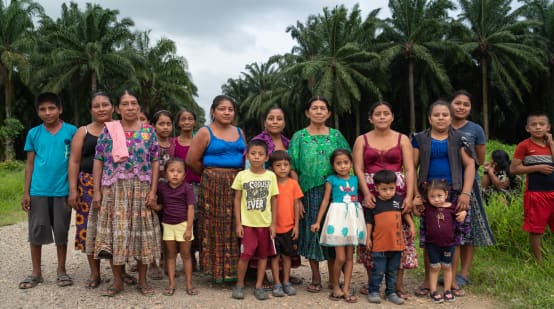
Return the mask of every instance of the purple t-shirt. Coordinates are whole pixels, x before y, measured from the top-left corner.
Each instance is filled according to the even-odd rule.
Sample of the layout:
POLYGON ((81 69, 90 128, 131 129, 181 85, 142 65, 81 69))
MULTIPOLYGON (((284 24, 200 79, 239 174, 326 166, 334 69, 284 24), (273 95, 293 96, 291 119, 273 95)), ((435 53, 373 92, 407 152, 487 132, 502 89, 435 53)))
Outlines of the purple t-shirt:
POLYGON ((424 213, 425 223, 425 242, 435 244, 433 245, 444 247, 452 246, 456 244, 455 237, 456 207, 454 203, 449 207, 445 208, 441 207, 441 208, 426 204, 424 213))
POLYGON ((195 198, 192 187, 189 183, 184 182, 179 186, 175 188, 171 188, 170 184, 163 182, 159 182, 157 191, 158 199, 158 203, 162 205, 163 213, 163 218, 162 222, 168 224, 178 224, 187 220, 188 206, 195 204, 195 198))

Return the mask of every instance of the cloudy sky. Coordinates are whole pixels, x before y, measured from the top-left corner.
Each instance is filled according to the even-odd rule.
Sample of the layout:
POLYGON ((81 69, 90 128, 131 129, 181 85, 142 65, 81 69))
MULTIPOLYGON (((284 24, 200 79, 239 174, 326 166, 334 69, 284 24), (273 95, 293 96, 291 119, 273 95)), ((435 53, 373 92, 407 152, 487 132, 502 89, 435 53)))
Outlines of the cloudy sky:
MULTIPOLYGON (((214 96, 220 93, 222 84, 229 78, 237 78, 243 70, 245 65, 255 62, 265 62, 271 55, 289 53, 294 43, 289 34, 285 32, 286 27, 300 21, 305 22, 310 14, 319 14, 325 6, 332 7, 343 3, 349 10, 354 4, 359 3, 364 16, 376 8, 383 8, 380 17, 388 17, 387 0, 344 1, 320 0, 242 0, 226 1, 204 0, 200 1, 182 0, 136 0, 132 1, 116 0, 98 0, 97 3, 106 8, 118 9, 121 17, 129 17, 134 19, 136 30, 151 30, 151 40, 156 40, 161 37, 166 37, 176 42, 178 48, 177 53, 187 59, 193 80, 197 86, 199 96, 196 101, 207 111, 214 96)), ((53 0, 40 0, 48 15, 55 18, 59 17, 63 1, 53 0)), ((87 1, 75 1, 83 9, 87 1)))

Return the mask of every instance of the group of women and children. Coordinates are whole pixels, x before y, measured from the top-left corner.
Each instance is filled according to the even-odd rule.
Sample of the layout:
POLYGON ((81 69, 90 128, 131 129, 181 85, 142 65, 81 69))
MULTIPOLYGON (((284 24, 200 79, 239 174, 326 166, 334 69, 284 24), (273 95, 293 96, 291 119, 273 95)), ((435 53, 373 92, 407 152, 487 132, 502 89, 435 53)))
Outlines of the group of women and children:
MULTIPOLYGON (((148 266, 155 270, 161 257, 170 282, 162 294, 170 296, 176 292, 175 274, 177 253, 182 257, 187 295, 195 295, 199 292, 192 284, 192 270, 198 268, 218 282, 238 282, 231 293, 234 299, 244 299, 244 279, 248 267, 257 268, 254 296, 261 301, 269 297, 264 285, 266 267, 273 270, 273 284, 269 289, 274 297, 295 296, 298 279, 291 275, 291 269, 300 266, 300 255, 309 260, 311 279, 306 291, 316 293, 322 291, 323 281, 319 266, 321 261, 328 261, 330 301, 358 302, 351 284, 354 252, 367 271, 368 284, 359 289, 373 303, 381 303, 380 286, 384 276, 386 284, 384 298, 393 303, 401 304, 411 297, 403 282, 404 270, 419 267, 415 246, 416 229, 412 215, 420 216, 420 245, 424 250, 425 279, 414 292, 418 296, 429 296, 433 302, 451 301, 464 295, 463 286, 470 283, 469 277, 475 246, 490 246, 495 242, 484 211, 477 167, 485 162, 485 137, 480 126, 468 120, 471 110, 471 95, 464 91, 455 92, 451 102, 437 101, 430 105, 428 113, 429 128, 409 138, 391 128, 394 118, 392 106, 386 102, 377 102, 370 107, 368 118, 374 129, 357 137, 352 149, 341 132, 326 125, 331 113, 329 102, 325 98, 315 97, 306 102, 305 113, 309 124, 288 138, 283 135, 286 117, 280 108, 272 107, 265 116, 265 130, 248 142, 242 130, 234 125, 237 107, 233 99, 224 95, 216 96, 210 109, 211 122, 194 133, 196 114, 184 109, 174 119, 168 111, 157 111, 149 122, 139 119, 141 112, 137 94, 127 89, 112 103, 107 93, 96 93, 89 102, 92 122, 78 129, 59 120, 62 106, 56 94, 42 94, 36 100, 37 112, 44 123, 29 132, 25 149, 28 153, 23 209, 29 212, 29 236, 34 271, 18 285, 23 289, 34 287, 43 280, 40 267, 40 246, 52 242, 51 224, 59 256, 57 285, 64 286, 74 283, 64 269, 70 213, 64 206, 67 193, 69 203, 76 211, 76 249, 86 252, 91 275, 85 286, 93 289, 100 285, 100 259, 108 259, 113 273, 113 283, 102 294, 115 297, 128 284, 135 284, 144 296, 155 292, 147 283, 148 266), (138 280, 126 271, 125 264, 137 264, 138 280), (438 293, 439 270, 443 273, 443 293, 438 293), (172 138, 173 125, 180 133, 172 138), (114 110, 121 120, 112 120, 114 110)), ((508 184, 502 183, 492 164, 486 164, 487 182, 506 190, 508 184)))

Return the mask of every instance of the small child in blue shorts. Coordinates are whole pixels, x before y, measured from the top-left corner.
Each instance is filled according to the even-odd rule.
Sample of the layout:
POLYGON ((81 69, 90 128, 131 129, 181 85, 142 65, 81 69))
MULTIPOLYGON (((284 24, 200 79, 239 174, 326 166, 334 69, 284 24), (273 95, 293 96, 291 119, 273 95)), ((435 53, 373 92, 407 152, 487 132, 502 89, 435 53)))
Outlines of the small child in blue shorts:
POLYGON ((244 280, 249 260, 254 256, 258 257, 256 288, 253 295, 259 300, 265 300, 269 297, 264 290, 262 284, 267 264, 267 258, 275 255, 275 248, 273 240, 275 236, 277 212, 276 196, 279 194, 276 175, 272 172, 265 169, 265 164, 268 160, 268 151, 267 144, 260 140, 251 140, 247 146, 247 158, 250 162, 250 167, 238 173, 233 182, 232 187, 235 191, 234 206, 234 211, 236 223, 237 236, 242 238, 241 246, 242 250, 237 268, 238 279, 237 284, 232 293, 234 299, 244 299, 244 280))
POLYGON ((61 287, 73 285, 72 279, 66 272, 65 264, 66 260, 68 236, 72 209, 67 203, 67 197, 69 193, 68 174, 68 163, 70 152, 71 141, 78 128, 64 122, 59 118, 63 110, 60 98, 55 93, 42 93, 37 96, 35 106, 37 112, 43 123, 31 129, 27 135, 24 150, 28 153, 25 168, 25 179, 24 192, 21 204, 24 211, 28 213, 28 239, 30 244, 32 263, 32 273, 19 283, 19 289, 25 289, 34 288, 37 284, 43 282, 41 270, 41 254, 42 244, 56 243, 58 259, 56 284, 61 287))

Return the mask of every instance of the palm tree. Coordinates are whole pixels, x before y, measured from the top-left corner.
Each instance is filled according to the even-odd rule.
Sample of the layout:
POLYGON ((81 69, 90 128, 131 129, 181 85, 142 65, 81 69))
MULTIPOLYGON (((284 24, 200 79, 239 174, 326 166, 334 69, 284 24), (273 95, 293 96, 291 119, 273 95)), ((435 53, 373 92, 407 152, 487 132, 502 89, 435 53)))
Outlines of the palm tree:
POLYGON ((54 21, 45 15, 41 21, 42 25, 41 30, 43 38, 41 42, 41 50, 47 57, 41 61, 47 64, 37 70, 35 78, 39 88, 59 92, 65 89, 71 92, 74 103, 74 121, 78 123, 79 111, 83 101, 92 92, 96 92, 99 85, 103 87, 103 79, 108 77, 119 76, 122 82, 134 77, 134 69, 128 55, 123 52, 121 48, 125 42, 134 38, 129 30, 135 23, 129 18, 118 19, 119 12, 88 3, 84 11, 80 11, 77 3, 70 3, 70 7, 63 3, 61 17, 54 21))
POLYGON ((468 25, 467 32, 461 37, 464 41, 462 48, 473 56, 481 71, 481 76, 483 108, 483 126, 486 136, 489 137, 489 83, 498 90, 505 100, 511 101, 514 94, 519 102, 523 102, 522 95, 522 90, 531 91, 531 85, 524 73, 526 69, 537 70, 543 70, 544 66, 540 52, 530 45, 524 43, 529 41, 531 26, 536 22, 521 19, 521 12, 517 10, 511 12, 511 0, 460 0, 461 21, 468 25))
POLYGON ((395 63, 399 63, 406 68, 409 91, 410 132, 415 132, 416 128, 415 109, 415 88, 414 73, 416 69, 428 71, 427 79, 434 79, 436 86, 442 93, 451 91, 450 81, 442 65, 433 54, 439 51, 444 52, 452 49, 453 45, 443 40, 448 22, 448 10, 455 8, 450 0, 389 0, 389 7, 392 16, 384 21, 383 32, 379 38, 385 43, 376 46, 380 48, 384 66, 389 67, 395 63))
MULTIPOLYGON (((37 14, 42 12, 42 7, 38 4, 31 1, 23 0, 11 0, 8 6, 4 1, 0 1, 0 83, 4 88, 4 115, 0 114, 0 124, 5 122, 2 120, 11 121, 13 105, 15 100, 15 93, 14 84, 16 78, 21 78, 26 82, 30 75, 29 54, 33 43, 32 34, 34 27, 32 18, 37 14)), ((13 140, 13 136, 3 134, 5 156, 6 161, 14 158, 13 140)))

